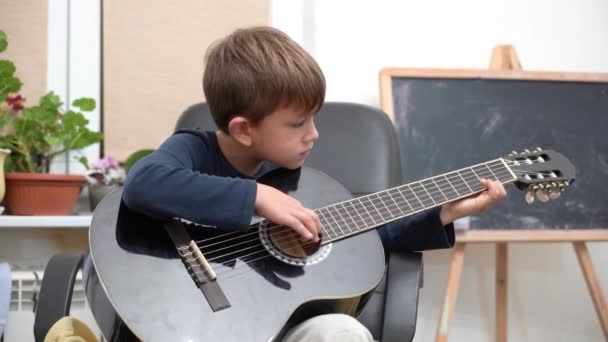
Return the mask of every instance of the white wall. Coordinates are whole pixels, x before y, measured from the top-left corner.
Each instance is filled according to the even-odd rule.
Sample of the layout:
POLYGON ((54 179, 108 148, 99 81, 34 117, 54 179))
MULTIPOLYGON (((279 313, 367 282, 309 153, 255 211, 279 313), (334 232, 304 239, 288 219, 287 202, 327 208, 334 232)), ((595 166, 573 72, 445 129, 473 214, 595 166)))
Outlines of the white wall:
MULTIPOLYGON (((379 106, 378 72, 383 67, 488 68, 493 46, 506 43, 514 45, 525 70, 608 72, 608 2, 602 0, 564 1, 473 1, 355 1, 273 0, 272 24, 287 32, 317 59, 327 78, 327 100, 351 101, 379 106)), ((509 341, 603 341, 604 337, 573 248, 570 244, 512 244, 509 248, 509 341)), ((469 245, 465 255, 465 264, 449 339, 456 341, 490 341, 494 339, 494 245, 469 245)), ((451 251, 425 251, 425 286, 421 292, 416 341, 434 340, 445 287, 451 251)), ((608 243, 588 244, 604 294, 608 293, 608 243)), ((521 195, 511 188, 511 196, 521 195)))

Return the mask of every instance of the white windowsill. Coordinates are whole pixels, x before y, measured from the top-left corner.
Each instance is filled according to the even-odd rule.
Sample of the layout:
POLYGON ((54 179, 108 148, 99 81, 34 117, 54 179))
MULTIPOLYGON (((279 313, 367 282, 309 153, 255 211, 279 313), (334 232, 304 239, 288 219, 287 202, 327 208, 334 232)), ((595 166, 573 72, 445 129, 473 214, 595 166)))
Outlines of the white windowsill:
POLYGON ((90 226, 92 215, 86 215, 54 216, 29 216, 7 215, 0 215, 0 229, 5 228, 82 228, 87 228, 90 226))

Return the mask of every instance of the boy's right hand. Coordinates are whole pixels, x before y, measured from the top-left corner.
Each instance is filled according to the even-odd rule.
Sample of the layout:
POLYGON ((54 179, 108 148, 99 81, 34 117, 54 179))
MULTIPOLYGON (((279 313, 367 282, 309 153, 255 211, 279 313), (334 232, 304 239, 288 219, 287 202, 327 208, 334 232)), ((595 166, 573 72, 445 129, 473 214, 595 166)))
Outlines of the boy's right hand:
POLYGON ((312 210, 304 207, 300 202, 295 199, 272 187, 257 183, 257 192, 255 204, 255 210, 256 214, 275 223, 290 227, 300 235, 303 242, 311 241, 318 242, 321 225, 317 214, 312 210))

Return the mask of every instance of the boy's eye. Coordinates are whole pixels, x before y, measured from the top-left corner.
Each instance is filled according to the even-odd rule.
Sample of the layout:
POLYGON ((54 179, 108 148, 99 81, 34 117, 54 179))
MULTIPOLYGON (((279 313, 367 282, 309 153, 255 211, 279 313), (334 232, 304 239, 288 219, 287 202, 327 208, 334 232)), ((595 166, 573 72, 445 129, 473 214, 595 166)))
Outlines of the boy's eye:
POLYGON ((304 125, 306 121, 306 120, 299 122, 291 125, 294 127, 300 127, 304 125))

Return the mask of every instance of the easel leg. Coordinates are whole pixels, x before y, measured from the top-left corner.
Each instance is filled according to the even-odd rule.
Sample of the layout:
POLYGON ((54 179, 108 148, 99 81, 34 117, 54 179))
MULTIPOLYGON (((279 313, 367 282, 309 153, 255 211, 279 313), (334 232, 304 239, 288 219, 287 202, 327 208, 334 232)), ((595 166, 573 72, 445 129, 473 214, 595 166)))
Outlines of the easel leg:
POLYGON ((583 272, 585 279, 593 300, 595 308, 599 318, 606 340, 608 340, 608 308, 598 280, 587 248, 585 242, 572 242, 583 272))
POLYGON ((497 243, 496 246, 496 322, 496 342, 507 342, 508 300, 507 288, 508 254, 508 247, 506 243, 497 243))
POLYGON ((453 315, 460 279, 462 271, 465 247, 465 243, 461 243, 457 242, 454 248, 448 274, 448 279, 445 293, 444 302, 441 312, 436 338, 437 342, 447 341, 450 323, 453 315))

